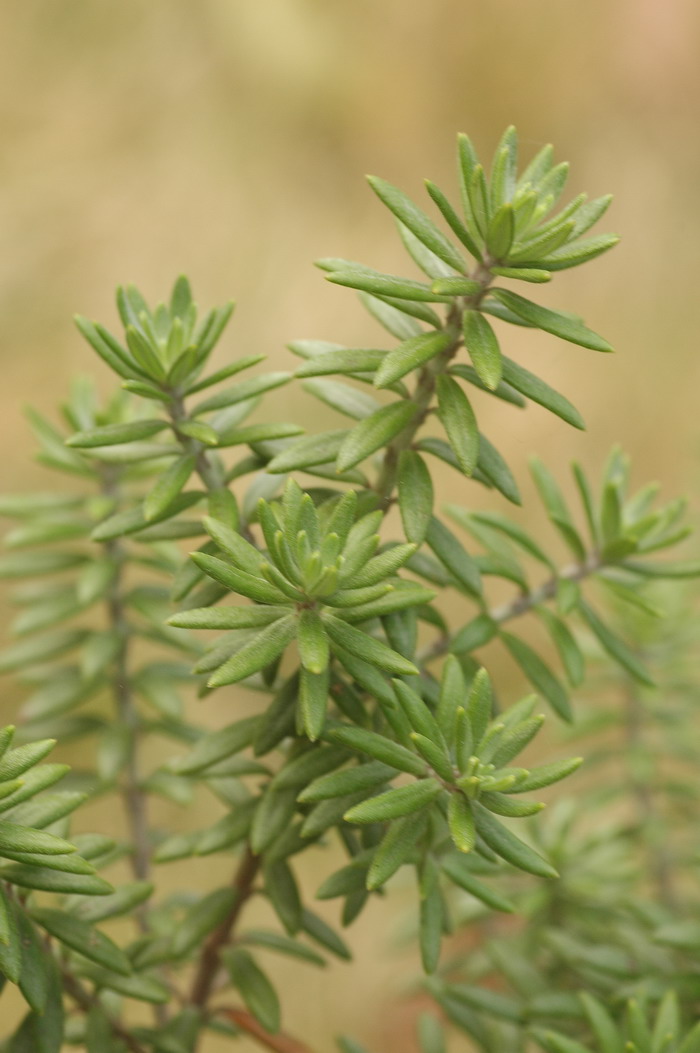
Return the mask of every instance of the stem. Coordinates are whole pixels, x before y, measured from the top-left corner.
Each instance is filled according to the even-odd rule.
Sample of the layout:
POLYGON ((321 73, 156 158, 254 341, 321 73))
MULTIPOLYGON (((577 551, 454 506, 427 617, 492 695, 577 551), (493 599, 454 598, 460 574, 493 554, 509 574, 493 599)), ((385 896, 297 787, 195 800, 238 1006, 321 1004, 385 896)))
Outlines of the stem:
POLYGON ((521 615, 542 603, 555 597, 559 581, 564 580, 575 582, 582 580, 599 570, 604 565, 598 553, 591 553, 584 561, 566 566, 560 570, 550 578, 535 589, 517 596, 515 599, 488 612, 489 617, 499 624, 521 615))
MULTIPOLYGON (((605 565, 598 553, 592 552, 582 562, 568 565, 562 568, 539 586, 528 592, 522 593, 509 602, 486 611, 488 618, 499 624, 523 615, 542 603, 555 598, 559 581, 564 580, 577 582, 583 580, 600 569, 605 565)), ((441 634, 436 640, 421 651, 418 658, 422 664, 447 654, 450 650, 452 639, 449 635, 441 634)))
MULTIPOLYGON (((111 628, 119 638, 120 644, 114 663, 113 690, 119 720, 130 734, 130 747, 124 775, 122 793, 132 846, 131 865, 134 876, 139 880, 145 880, 149 877, 151 852, 146 797, 142 790, 139 758, 140 736, 140 722, 131 687, 128 666, 130 631, 123 602, 124 548, 121 542, 115 539, 106 543, 104 549, 117 568, 107 596, 108 615, 111 628)), ((119 497, 118 477, 108 466, 103 473, 103 494, 113 498, 119 497)), ((139 926, 143 932, 148 931, 147 908, 144 904, 136 913, 139 926)))
POLYGON ((645 713, 642 703, 631 681, 626 684, 625 697, 625 729, 627 752, 631 762, 628 769, 632 794, 636 802, 640 825, 646 827, 649 853, 649 867, 660 901, 671 910, 677 909, 677 898, 675 892, 673 877, 673 867, 665 842, 665 833, 661 824, 653 792, 647 780, 636 772, 634 762, 636 752, 645 745, 643 739, 645 713))
POLYGON ((472 278, 480 283, 481 291, 469 297, 458 298, 450 309, 446 321, 445 330, 453 336, 450 345, 420 370, 411 400, 415 403, 416 411, 411 421, 387 446, 380 471, 373 488, 379 496, 382 508, 386 509, 390 505, 397 478, 400 453, 411 447, 417 432, 428 414, 435 389, 438 375, 446 372, 450 362, 462 344, 461 317, 465 309, 478 307, 493 279, 486 262, 478 266, 472 278))
MULTIPOLYGON (((81 1009, 87 1014, 94 1007, 99 1007, 103 1013, 104 1008, 97 997, 91 994, 67 969, 62 969, 62 981, 63 987, 81 1009)), ((146 1053, 145 1047, 141 1045, 127 1029, 109 1015, 105 1013, 107 1019, 114 1036, 122 1042, 131 1053, 146 1053)))
POLYGON ((212 992, 220 964, 221 952, 230 942, 243 907, 253 892, 253 885, 261 865, 261 859, 253 853, 252 849, 247 845, 232 882, 233 887, 236 892, 236 898, 228 914, 216 929, 211 933, 202 950, 189 999, 190 1003, 201 1008, 205 1007, 212 992))
MULTIPOLYGON (((113 691, 119 722, 129 733, 129 747, 121 789, 132 849, 130 863, 133 875, 138 880, 148 880, 151 868, 151 847, 147 797, 143 791, 140 761, 141 728, 139 715, 131 687, 129 673, 129 659, 130 629, 123 601, 125 549, 123 543, 116 538, 103 545, 108 557, 114 563, 116 570, 107 595, 108 618, 112 630, 119 637, 119 646, 114 662, 113 691)), ((103 493, 115 499, 119 497, 118 472, 106 465, 103 475, 103 493)), ((142 933, 150 932, 148 903, 143 903, 134 911, 137 926, 142 933)), ((162 1005, 154 1005, 153 1010, 155 1021, 162 1026, 167 1022, 167 1009, 162 1005)))
POLYGON ((277 1053, 312 1053, 311 1048, 304 1043, 283 1032, 272 1034, 262 1027, 254 1017, 247 1011, 243 1009, 226 1007, 216 1011, 225 1016, 245 1032, 258 1040, 264 1047, 277 1053))

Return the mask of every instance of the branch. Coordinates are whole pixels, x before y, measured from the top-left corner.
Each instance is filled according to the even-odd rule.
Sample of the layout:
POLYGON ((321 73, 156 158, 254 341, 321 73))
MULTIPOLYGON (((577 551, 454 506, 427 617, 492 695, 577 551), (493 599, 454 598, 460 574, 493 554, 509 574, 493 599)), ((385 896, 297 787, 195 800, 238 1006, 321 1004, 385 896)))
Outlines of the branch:
POLYGON ((193 983, 189 1001, 193 1005, 201 1008, 205 1007, 212 992, 220 964, 220 953, 230 941, 243 907, 252 894, 254 882, 257 876, 261 863, 260 857, 255 855, 248 844, 234 876, 232 884, 237 896, 227 916, 210 935, 203 948, 193 983))
MULTIPOLYGON (((130 630, 123 603, 123 576, 124 548, 121 542, 115 539, 105 543, 104 547, 109 559, 113 561, 117 569, 107 597, 108 616, 110 625, 119 638, 120 644, 114 663, 113 692, 120 722, 128 729, 131 739, 129 752, 124 774, 123 796, 132 847, 131 864, 134 876, 140 881, 149 877, 151 851, 146 799, 141 787, 141 778, 139 762, 139 739, 140 723, 130 683, 128 657, 130 630)), ((115 499, 119 497, 118 477, 111 466, 106 466, 103 475, 103 493, 115 499)), ((145 905, 137 911, 137 920, 142 931, 148 931, 147 910, 145 905)))
POLYGON ((284 1032, 273 1034, 264 1029, 248 1011, 242 1009, 225 1007, 215 1011, 224 1016, 248 1034, 253 1037, 264 1047, 277 1053, 313 1053, 310 1047, 284 1032))
POLYGON ((536 588, 526 593, 519 595, 515 599, 488 612, 488 616, 494 621, 500 624, 529 611, 543 602, 552 599, 556 596, 558 585, 561 580, 577 582, 586 578, 604 566, 603 562, 597 553, 591 553, 584 561, 564 567, 546 581, 536 588))
MULTIPOLYGON (((97 997, 90 993, 65 967, 62 971, 62 981, 64 990, 72 997, 81 1010, 87 1013, 94 1007, 99 1007, 104 1013, 104 1008, 97 997)), ((147 1053, 146 1049, 141 1045, 131 1033, 117 1021, 105 1013, 106 1018, 115 1037, 123 1042, 131 1053, 147 1053)))
MULTIPOLYGON (((576 582, 583 580, 605 566, 598 553, 591 553, 584 561, 565 566, 536 588, 518 595, 512 600, 500 606, 486 611, 486 615, 494 622, 501 624, 527 613, 542 603, 555 598, 559 582, 565 580, 576 582)), ((419 656, 421 664, 443 656, 450 651, 452 637, 442 633, 434 642, 423 649, 419 656)))
POLYGON ((400 454, 410 447, 418 430, 430 412, 430 404, 434 394, 438 375, 447 371, 450 362, 462 345, 462 315, 464 308, 477 308, 494 277, 485 265, 479 265, 471 277, 481 285, 481 291, 472 296, 458 298, 448 314, 445 329, 453 336, 450 345, 421 369, 411 399, 415 404, 416 412, 409 424, 388 444, 376 482, 373 488, 378 495, 384 509, 389 507, 396 483, 400 454))

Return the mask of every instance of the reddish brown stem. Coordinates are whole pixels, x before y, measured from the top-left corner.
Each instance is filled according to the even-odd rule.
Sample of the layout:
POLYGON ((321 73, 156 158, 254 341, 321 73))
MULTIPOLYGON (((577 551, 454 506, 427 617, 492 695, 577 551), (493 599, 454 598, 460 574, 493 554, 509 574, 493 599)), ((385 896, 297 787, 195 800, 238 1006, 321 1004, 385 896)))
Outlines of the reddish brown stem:
POLYGON ((200 957, 189 1000, 191 1004, 201 1008, 205 1008, 212 991, 220 965, 221 950, 229 943, 242 909, 253 892, 253 885, 261 864, 260 858, 253 853, 251 847, 247 846, 233 880, 233 887, 236 892, 236 898, 228 914, 216 929, 211 933, 204 946, 200 957))
POLYGON ((262 1045, 275 1053, 312 1053, 311 1047, 287 1034, 280 1032, 273 1034, 268 1032, 247 1010, 227 1007, 216 1011, 222 1015, 258 1041, 262 1045))

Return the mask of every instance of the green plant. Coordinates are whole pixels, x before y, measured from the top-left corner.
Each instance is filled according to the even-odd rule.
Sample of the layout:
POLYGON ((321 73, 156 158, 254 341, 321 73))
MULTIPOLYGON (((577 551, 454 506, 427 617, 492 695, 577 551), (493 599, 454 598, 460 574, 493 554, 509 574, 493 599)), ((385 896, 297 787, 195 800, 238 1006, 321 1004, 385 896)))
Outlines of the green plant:
MULTIPOLYGON (((124 834, 110 841, 79 834, 70 841, 67 815, 83 798, 69 793, 70 807, 18 804, 48 782, 11 783, 0 824, 0 971, 20 987, 30 1011, 5 1044, 8 1053, 61 1050, 64 1040, 92 1052, 194 1053, 209 1030, 234 1038, 244 1034, 281 1053, 302 1053, 310 1048, 281 1029, 279 996, 257 960, 260 949, 295 956, 310 965, 350 956, 342 937, 311 909, 294 873, 294 857, 314 844, 332 845, 343 860, 315 891, 318 899, 340 898, 342 924, 349 925, 397 871, 409 865, 415 872, 419 944, 431 991, 456 1026, 467 1031, 480 1049, 522 1049, 536 1039, 547 1049, 574 1050, 579 1037, 554 1037, 532 1026, 551 1011, 565 1020, 582 1018, 574 986, 586 986, 586 970, 561 968, 579 925, 588 933, 616 913, 609 888, 586 885, 587 930, 579 890, 553 863, 571 853, 595 871, 596 839, 571 847, 566 818, 520 836, 542 804, 529 796, 569 776, 580 764, 565 744, 536 763, 519 759, 545 721, 533 694, 504 707, 478 654, 492 642, 510 654, 525 679, 565 723, 587 718, 569 696, 585 679, 585 646, 592 639, 640 691, 653 682, 633 632, 611 628, 611 605, 648 609, 643 587, 653 580, 695 577, 698 563, 655 561, 687 535, 682 501, 655 508, 653 487, 628 494, 628 463, 615 449, 604 469, 598 497, 579 465, 573 467, 581 515, 573 515, 555 478, 534 459, 531 474, 547 515, 571 561, 559 564, 555 544, 535 538, 514 517, 452 505, 444 509, 459 536, 436 509, 431 457, 455 471, 467 498, 468 479, 497 492, 512 504, 520 503, 517 483, 502 456, 480 430, 470 394, 525 407, 531 400, 578 429, 584 422, 569 400, 500 350, 508 325, 539 329, 586 348, 609 352, 611 346, 574 316, 536 303, 499 284, 502 279, 541 283, 615 245, 611 235, 584 237, 610 203, 582 195, 556 213, 568 167, 555 164, 547 146, 517 175, 517 138, 509 128, 498 145, 488 181, 468 139, 458 140, 462 216, 434 184, 426 185, 452 235, 450 238, 398 189, 377 178, 369 181, 397 221, 401 239, 426 280, 380 274, 369 267, 336 258, 319 263, 333 283, 356 289, 363 304, 399 345, 386 350, 355 349, 312 339, 293 342, 305 391, 330 406, 348 421, 344 428, 306 436, 296 423, 247 423, 263 394, 292 380, 290 373, 238 375, 262 361, 250 355, 207 374, 207 363, 233 311, 230 304, 199 317, 185 278, 176 282, 170 302, 151 309, 136 288, 119 289, 116 305, 124 328, 123 341, 99 324, 77 318, 81 332, 123 387, 103 408, 90 385, 77 384, 57 426, 31 415, 45 465, 74 479, 73 491, 15 496, 0 501, 0 510, 19 525, 7 537, 0 575, 30 579, 17 593, 19 642, 0 655, 0 669, 14 670, 35 688, 20 712, 20 730, 27 742, 43 734, 62 742, 86 742, 96 766, 69 776, 88 797, 117 796, 124 803, 124 834), (231 882, 206 891, 163 895, 157 885, 162 866, 220 852, 233 857, 231 882), (520 911, 529 921, 500 953, 486 944, 464 964, 457 947, 461 921, 478 927, 480 914, 520 911), (208 827, 170 833, 154 827, 151 803, 156 795, 187 808, 200 786, 219 802, 219 817, 208 827), (182 694, 216 692, 216 729, 208 732, 193 718, 182 694), (277 929, 250 929, 244 913, 254 892, 266 896, 280 921, 277 929), (96 924, 132 911, 137 930, 119 948, 96 924), (485 954, 521 1000, 480 985, 485 954), (555 959, 541 962, 537 936, 544 917, 558 925, 559 944, 547 943, 555 959), (515 627, 530 613, 546 640, 539 650, 515 627), (238 713, 240 681, 257 696, 252 715, 238 713), (93 872, 121 860, 116 889, 93 872), (442 613, 444 595, 456 597, 456 625, 442 613), (133 1002, 153 1003, 152 1021, 133 1011, 133 1002), (21 934, 38 950, 28 958, 18 952, 21 934), (457 983, 457 973, 474 968, 476 983, 457 983), (558 653, 564 676, 551 668, 550 654, 558 653), (443 937, 457 931, 441 961, 443 937), (43 890, 61 896, 44 906, 43 890), (200 547, 188 558, 180 542, 200 547)), ((443 1024, 428 1014, 419 1025, 423 1053, 444 1050, 443 1024)), ((628 847, 626 830, 611 833, 612 856, 628 847)), ((620 991, 595 989, 617 1013, 620 991)), ((631 787, 639 799, 651 792, 645 775, 631 787)), ((652 1053, 676 1047, 655 1038, 652 1053)), ((683 1000, 683 1012, 693 1013, 693 994, 683 1000)), ((341 1037, 340 1049, 363 1048, 341 1037)), ((614 924, 600 938, 616 941, 614 924)))

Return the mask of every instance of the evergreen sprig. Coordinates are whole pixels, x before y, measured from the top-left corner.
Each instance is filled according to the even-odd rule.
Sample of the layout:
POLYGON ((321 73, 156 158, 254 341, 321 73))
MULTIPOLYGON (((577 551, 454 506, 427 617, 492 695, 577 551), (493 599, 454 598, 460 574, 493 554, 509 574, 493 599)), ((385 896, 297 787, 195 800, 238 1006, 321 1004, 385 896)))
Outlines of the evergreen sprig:
MULTIPOLYGON (((679 1019, 692 1016, 694 983, 687 936, 679 936, 664 866, 654 869, 661 904, 641 895, 627 861, 633 838, 624 822, 590 833, 578 824, 579 810, 558 798, 548 820, 536 795, 576 771, 567 740, 596 726, 584 699, 570 700, 586 681, 586 662, 607 654, 629 691, 651 692, 654 679, 635 619, 655 611, 654 584, 698 576, 700 562, 656 559, 686 538, 683 501, 655 507, 653 487, 629 494, 629 461, 614 449, 596 489, 578 464, 572 469, 581 512, 572 512, 563 490, 540 460, 530 466, 540 500, 571 562, 509 515, 476 509, 472 480, 519 506, 521 495, 509 465, 478 425, 478 399, 491 396, 519 409, 533 402, 577 429, 585 424, 571 401, 501 350, 505 335, 525 326, 599 352, 612 348, 577 317, 522 296, 501 282, 542 283, 614 246, 615 235, 587 235, 611 200, 580 195, 560 209, 568 169, 545 146, 519 174, 515 130, 509 127, 498 145, 488 178, 467 136, 458 141, 459 209, 431 182, 426 187, 448 232, 389 182, 369 178, 422 277, 400 277, 337 258, 319 261, 331 283, 353 289, 395 346, 363 349, 313 339, 292 342, 303 390, 341 414, 341 427, 311 435, 296 423, 249 421, 263 395, 293 380, 291 372, 242 374, 263 361, 253 353, 209 372, 210 359, 231 318, 232 303, 199 315, 187 279, 178 279, 167 304, 151 306, 133 285, 116 294, 123 337, 79 316, 78 330, 120 382, 121 390, 102 407, 88 384, 75 387, 59 427, 33 413, 43 464, 73 477, 73 491, 4 498, 0 512, 19 521, 8 535, 0 576, 20 580, 14 644, 0 654, 0 669, 15 671, 36 688, 19 713, 25 743, 0 760, 0 973, 21 988, 31 1012, 5 1043, 8 1053, 58 1053, 65 1040, 92 1053, 196 1053, 207 1033, 247 1037, 279 1053, 310 1053, 308 1045, 283 1031, 281 999, 263 964, 268 951, 319 966, 351 954, 342 936, 311 909, 294 860, 312 845, 335 844, 335 867, 316 887, 316 899, 341 899, 341 921, 347 927, 400 871, 416 876, 419 949, 431 992, 445 1017, 486 1053, 520 1052, 531 1039, 558 1053, 583 1053, 589 1026, 603 1053, 693 1053, 695 1030, 683 1039, 679 1019), (528 682, 573 729, 553 760, 541 755, 537 695, 504 706, 487 670, 491 641, 500 640, 528 682), (160 889, 160 866, 217 854, 233 857, 231 877, 213 880, 202 895, 160 889), (83 800, 119 797, 127 824, 123 837, 68 836, 67 817, 83 800), (42 736, 84 747, 85 770, 69 776, 85 792, 34 795, 65 774, 64 766, 41 765, 42 736), (186 832, 156 828, 150 799, 157 794, 187 808, 199 788, 210 796, 206 820, 186 832), (651 1026, 635 1008, 620 1031, 619 1005, 648 986, 651 1005, 673 987, 651 1026), (182 699, 193 688, 216 699, 216 727, 205 729, 182 699), (436 500, 432 458, 453 468, 458 490, 444 511, 436 500), (469 960, 440 952, 446 936, 469 923, 475 938, 469 960), (245 907, 258 893, 268 901, 277 923, 250 928, 245 907), (539 651, 513 625, 532 612, 546 633, 539 651), (131 879, 112 888, 95 870, 123 859, 131 879), (137 923, 131 935, 94 928, 129 912, 137 923), (459 598, 457 625, 444 615, 439 599, 450 588, 459 598), (241 716, 231 686, 241 683, 257 702, 241 716), (168 759, 143 747, 156 736, 177 746, 168 759), (504 935, 496 918, 517 913, 522 919, 504 935), (152 1021, 132 1009, 137 1002, 152 1004, 152 1021), (555 650, 569 686, 551 667, 555 650)), ((417 1025, 421 1053, 446 1053, 445 1021, 426 1013, 417 1025)), ((642 823, 651 823, 651 779, 636 767, 626 785, 642 823)), ((630 751, 638 756, 640 707, 636 700, 625 717, 630 751)), ((338 1048, 355 1053, 364 1048, 345 1035, 338 1048)), ((590 752, 590 771, 598 771, 603 745, 590 752)))

